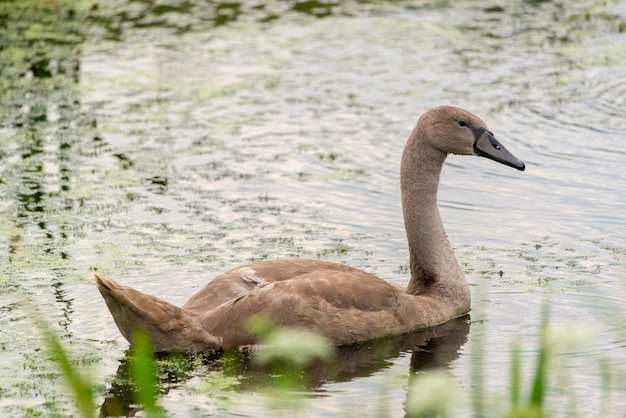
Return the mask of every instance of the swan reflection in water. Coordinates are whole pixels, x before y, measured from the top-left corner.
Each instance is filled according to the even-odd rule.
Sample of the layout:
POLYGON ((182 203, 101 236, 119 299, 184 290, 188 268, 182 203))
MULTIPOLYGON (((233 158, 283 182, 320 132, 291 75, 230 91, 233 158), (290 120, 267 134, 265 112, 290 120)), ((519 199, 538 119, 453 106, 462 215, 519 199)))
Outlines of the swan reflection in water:
MULTIPOLYGON (((299 374, 298 386, 292 389, 309 397, 326 396, 325 391, 335 383, 355 381, 385 370, 391 367, 396 359, 403 355, 411 354, 410 367, 411 375, 437 369, 446 369, 450 362, 458 358, 461 349, 467 341, 470 328, 470 315, 465 315, 440 325, 414 331, 409 333, 351 345, 336 347, 336 357, 332 362, 326 363, 317 362, 299 374)), ((157 358, 158 392, 164 395, 179 387, 192 378, 216 372, 216 378, 225 381, 236 382, 231 389, 240 393, 252 393, 273 388, 280 377, 275 372, 252 361, 251 356, 236 349, 223 352, 218 351, 192 355, 168 354, 159 354, 157 358)), ((130 376, 129 366, 132 353, 128 350, 106 392, 104 401, 101 407, 100 416, 133 416, 138 408, 130 376)))

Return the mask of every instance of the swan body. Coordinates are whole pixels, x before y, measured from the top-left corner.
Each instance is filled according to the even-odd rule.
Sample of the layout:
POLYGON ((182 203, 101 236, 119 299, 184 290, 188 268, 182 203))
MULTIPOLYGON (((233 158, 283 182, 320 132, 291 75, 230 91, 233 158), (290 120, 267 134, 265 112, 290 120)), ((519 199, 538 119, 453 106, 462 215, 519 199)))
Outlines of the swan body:
POLYGON ((200 352, 215 349, 226 349, 256 343, 256 338, 248 332, 247 320, 255 315, 262 315, 278 325, 304 328, 320 333, 336 345, 350 344, 436 325, 466 314, 470 308, 470 290, 442 226, 437 204, 437 192, 441 170, 447 154, 474 155, 486 157, 519 170, 524 170, 524 163, 515 157, 497 140, 481 119, 466 110, 449 106, 432 108, 422 115, 407 141, 402 157, 400 178, 404 219, 409 248, 410 278, 406 287, 393 284, 364 271, 337 263, 317 260, 297 259, 262 261, 239 266, 216 277, 181 307, 119 284, 102 273, 95 273, 95 281, 122 335, 132 344, 133 332, 140 327, 150 335, 154 351, 200 352))

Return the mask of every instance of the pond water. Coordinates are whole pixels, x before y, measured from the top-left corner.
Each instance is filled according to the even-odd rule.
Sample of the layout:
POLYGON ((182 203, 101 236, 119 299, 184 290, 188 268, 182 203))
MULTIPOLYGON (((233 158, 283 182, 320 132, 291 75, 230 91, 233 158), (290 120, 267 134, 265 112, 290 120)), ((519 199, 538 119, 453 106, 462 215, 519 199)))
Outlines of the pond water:
POLYGON ((52 55, 50 60, 13 74, 3 66, 4 88, 0 134, 0 255, 0 337, 2 381, 0 385, 0 410, 5 417, 73 410, 31 320, 35 310, 49 320, 77 361, 96 382, 99 405, 117 399, 127 348, 91 279, 92 271, 104 270, 123 283, 180 304, 219 272, 250 260, 302 257, 340 261, 398 283, 407 282, 407 251, 401 214, 398 174, 402 147, 419 115, 432 106, 450 103, 480 115, 505 145, 527 165, 522 173, 481 158, 450 157, 444 168, 439 199, 444 224, 473 291, 471 317, 388 342, 383 350, 367 344, 341 353, 341 365, 303 389, 298 403, 276 404, 262 382, 262 372, 209 359, 187 366, 184 378, 162 379, 160 404, 173 416, 403 416, 410 375, 443 366, 459 387, 453 416, 500 416, 508 411, 510 352, 516 342, 521 346, 523 387, 530 387, 544 309, 564 342, 550 369, 547 409, 553 416, 623 416, 626 411, 625 254, 626 246, 626 3, 585 2, 409 1, 367 2, 132 3, 101 5, 87 10, 89 29, 67 56, 52 55))

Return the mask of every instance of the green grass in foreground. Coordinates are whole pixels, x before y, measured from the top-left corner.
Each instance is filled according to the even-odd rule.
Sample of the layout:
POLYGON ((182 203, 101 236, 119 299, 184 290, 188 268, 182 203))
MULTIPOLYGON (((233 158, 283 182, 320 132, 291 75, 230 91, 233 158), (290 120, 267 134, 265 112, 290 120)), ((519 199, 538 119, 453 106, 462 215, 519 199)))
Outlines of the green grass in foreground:
MULTIPOLYGON (((267 374, 272 376, 271 398, 282 400, 266 405, 273 411, 283 407, 298 408, 296 399, 290 395, 302 389, 302 373, 316 362, 331 362, 335 360, 333 347, 317 335, 307 331, 265 327, 261 324, 265 347, 251 351, 251 362, 265 369, 267 374)), ((540 335, 532 376, 523 376, 521 346, 520 342, 513 344, 510 353, 510 380, 508 397, 498 401, 507 405, 498 405, 497 410, 505 412, 495 415, 510 418, 536 418, 549 416, 548 383, 549 374, 555 369, 547 367, 552 364, 559 345, 571 347, 572 341, 555 341, 555 336, 550 334, 548 310, 544 309, 543 319, 540 328, 540 335), (525 380, 529 387, 522 387, 525 380)), ((405 408, 407 417, 443 417, 454 416, 454 409, 460 395, 457 383, 444 369, 416 375, 410 380, 405 408)), ((134 389, 134 403, 142 412, 142 416, 163 418, 168 416, 167 411, 159 405, 158 379, 155 360, 148 337, 143 332, 137 332, 135 344, 128 358, 129 378, 134 389)), ((91 417, 98 415, 94 390, 96 384, 78 371, 60 340, 45 321, 39 319, 36 324, 44 336, 49 356, 58 368, 75 403, 78 416, 91 417)), ((493 416, 474 405, 473 416, 493 416)), ((599 368, 603 381, 610 381, 611 372, 599 368)), ((345 416, 352 416, 351 411, 346 411, 345 416)))

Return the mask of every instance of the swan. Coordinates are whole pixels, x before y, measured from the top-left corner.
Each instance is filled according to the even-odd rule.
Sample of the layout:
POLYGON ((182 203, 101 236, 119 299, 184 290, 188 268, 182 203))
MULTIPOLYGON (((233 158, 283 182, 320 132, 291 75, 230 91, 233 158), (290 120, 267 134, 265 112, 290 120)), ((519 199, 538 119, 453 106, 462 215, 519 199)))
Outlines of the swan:
POLYGON ((319 333, 338 346, 360 342, 436 325, 464 315, 470 311, 470 289, 444 230, 437 204, 437 194, 442 166, 448 154, 481 156, 523 171, 526 166, 502 145, 479 117, 465 110, 450 105, 431 108, 420 117, 407 142, 402 155, 400 180, 403 214, 409 250, 410 278, 406 287, 391 283, 365 271, 334 262, 304 259, 289 259, 254 262, 234 268, 217 276, 180 307, 118 283, 103 273, 94 273, 95 282, 122 335, 132 344, 134 331, 139 328, 145 330, 150 338, 154 351, 194 353, 218 349, 229 349, 256 343, 258 338, 248 332, 247 320, 258 313, 279 325, 308 329, 319 333))

